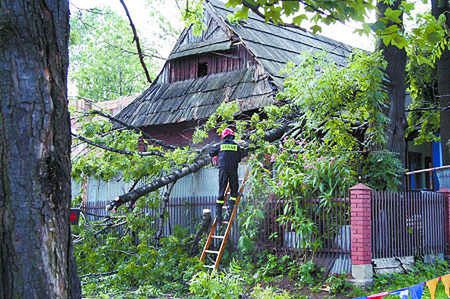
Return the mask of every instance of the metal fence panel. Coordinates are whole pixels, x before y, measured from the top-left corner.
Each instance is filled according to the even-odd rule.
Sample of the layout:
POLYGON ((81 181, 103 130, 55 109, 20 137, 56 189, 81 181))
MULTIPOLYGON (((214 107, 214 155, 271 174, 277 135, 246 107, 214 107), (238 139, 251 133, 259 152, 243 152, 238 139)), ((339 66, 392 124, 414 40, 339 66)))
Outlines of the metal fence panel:
POLYGON ((302 205, 307 217, 314 223, 315 230, 311 235, 303 236, 297 231, 292 230, 289 223, 285 224, 280 223, 279 218, 284 213, 284 209, 287 202, 283 200, 275 199, 268 200, 265 205, 265 217, 261 227, 260 245, 278 254, 290 254, 296 256, 302 256, 305 254, 313 254, 316 261, 319 265, 323 266, 331 273, 348 273, 351 271, 350 250, 350 214, 349 197, 342 198, 331 199, 328 207, 321 206, 319 200, 303 200, 302 205), (319 248, 314 252, 309 249, 302 248, 303 238, 314 241, 318 241, 320 244, 319 248))
POLYGON ((372 258, 384 258, 408 256, 420 256, 432 254, 444 253, 446 244, 445 226, 446 208, 446 199, 444 195, 436 192, 404 192, 374 191, 372 194, 372 258))

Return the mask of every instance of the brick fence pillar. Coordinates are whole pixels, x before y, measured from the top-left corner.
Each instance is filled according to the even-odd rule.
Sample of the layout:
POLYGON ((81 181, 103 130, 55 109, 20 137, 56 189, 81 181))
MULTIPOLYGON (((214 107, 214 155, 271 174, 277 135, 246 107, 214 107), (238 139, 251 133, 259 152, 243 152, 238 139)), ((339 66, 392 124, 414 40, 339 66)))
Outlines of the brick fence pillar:
POLYGON ((446 235, 446 250, 445 254, 448 256, 450 256, 450 189, 446 188, 442 188, 437 192, 443 193, 445 196, 447 200, 446 205, 446 225, 445 229, 446 235))
POLYGON ((372 255, 372 251, 371 236, 372 232, 371 228, 372 224, 371 213, 371 201, 372 189, 365 185, 360 183, 351 188, 350 189, 351 221, 351 250, 352 276, 355 284, 362 286, 366 286, 372 284, 373 280, 372 255))

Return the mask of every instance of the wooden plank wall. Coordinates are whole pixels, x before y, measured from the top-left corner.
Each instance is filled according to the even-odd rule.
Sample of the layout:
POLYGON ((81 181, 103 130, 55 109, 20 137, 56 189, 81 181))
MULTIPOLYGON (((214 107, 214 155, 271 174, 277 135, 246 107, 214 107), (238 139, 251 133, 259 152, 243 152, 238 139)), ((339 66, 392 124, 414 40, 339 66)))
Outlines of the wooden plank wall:
POLYGON ((189 56, 169 61, 166 67, 168 67, 170 71, 170 75, 169 82, 173 82, 186 80, 196 78, 198 70, 198 64, 206 62, 208 65, 208 74, 211 74, 232 71, 248 67, 255 64, 255 61, 252 55, 241 45, 236 45, 231 50, 214 53, 208 53, 195 56, 189 56))

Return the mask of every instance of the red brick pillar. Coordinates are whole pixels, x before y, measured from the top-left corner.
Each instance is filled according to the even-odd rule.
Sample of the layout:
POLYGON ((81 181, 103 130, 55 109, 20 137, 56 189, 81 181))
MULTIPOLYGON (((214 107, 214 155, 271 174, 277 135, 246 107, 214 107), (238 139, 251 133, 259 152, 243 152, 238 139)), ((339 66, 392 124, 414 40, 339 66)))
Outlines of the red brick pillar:
POLYGON ((450 189, 446 188, 442 188, 437 192, 443 193, 447 199, 446 208, 446 225, 445 229, 446 233, 446 245, 447 243, 446 249, 446 253, 444 253, 448 256, 450 256, 450 189))
POLYGON ((371 235, 372 233, 371 228, 372 224, 371 213, 371 197, 372 189, 363 184, 359 183, 350 189, 351 221, 351 252, 352 274, 355 284, 362 285, 362 286, 369 285, 373 282, 372 253, 371 235))

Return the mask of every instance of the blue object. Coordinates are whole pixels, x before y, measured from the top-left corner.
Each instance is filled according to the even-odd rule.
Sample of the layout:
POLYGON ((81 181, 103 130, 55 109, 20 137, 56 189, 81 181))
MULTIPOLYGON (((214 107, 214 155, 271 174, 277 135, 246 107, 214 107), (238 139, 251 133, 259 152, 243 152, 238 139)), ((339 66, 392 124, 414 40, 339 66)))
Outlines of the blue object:
POLYGON ((399 296, 400 298, 401 299, 409 299, 409 290, 408 288, 404 288, 402 289, 390 292, 389 294, 392 295, 399 296))
MULTIPOLYGON (((436 141, 438 142, 432 142, 432 166, 434 167, 438 167, 443 166, 442 147, 442 145, 440 141, 436 141)), ((433 182, 434 183, 433 190, 435 191, 439 190, 440 186, 439 185, 439 180, 437 176, 435 169, 433 172, 432 170, 433 182)))
POLYGON ((410 180, 410 190, 415 190, 416 188, 415 179, 415 175, 413 174, 409 176, 410 180))
POLYGON ((420 283, 413 286, 409 287, 409 292, 411 296, 412 299, 421 299, 423 294, 424 288, 425 283, 423 282, 420 283))

